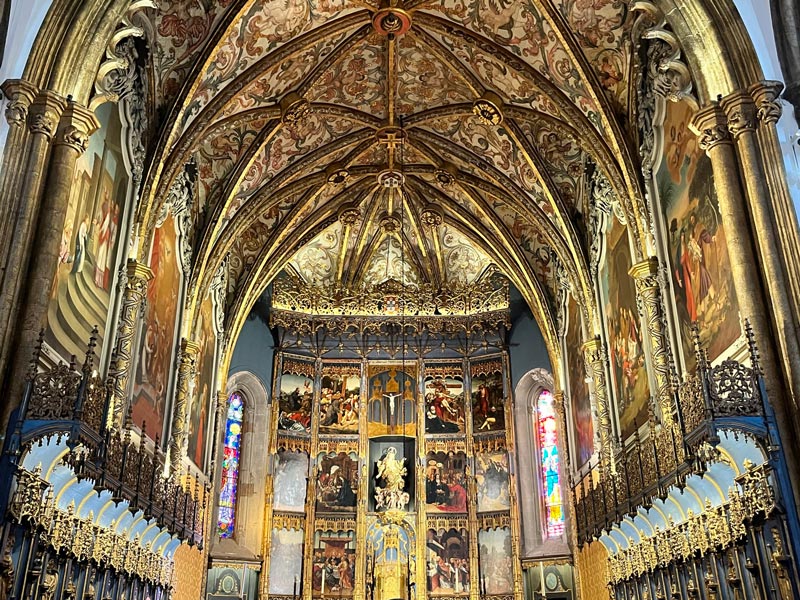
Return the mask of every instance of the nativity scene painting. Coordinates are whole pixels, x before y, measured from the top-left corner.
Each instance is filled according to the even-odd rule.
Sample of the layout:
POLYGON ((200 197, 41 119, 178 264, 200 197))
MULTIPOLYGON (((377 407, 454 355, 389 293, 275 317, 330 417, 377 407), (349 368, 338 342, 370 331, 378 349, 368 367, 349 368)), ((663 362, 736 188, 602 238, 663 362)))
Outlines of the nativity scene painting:
POLYGON ((337 453, 319 455, 316 470, 316 511, 321 512, 331 512, 354 511, 356 506, 356 495, 358 487, 358 462, 356 454, 337 453))

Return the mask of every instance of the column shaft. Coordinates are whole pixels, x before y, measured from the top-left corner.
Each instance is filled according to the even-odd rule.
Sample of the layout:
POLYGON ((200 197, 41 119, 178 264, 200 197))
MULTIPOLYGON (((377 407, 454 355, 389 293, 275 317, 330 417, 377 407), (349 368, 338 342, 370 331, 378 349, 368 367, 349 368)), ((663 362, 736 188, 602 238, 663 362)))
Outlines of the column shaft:
POLYGON ((598 336, 582 345, 586 362, 594 384, 595 403, 597 408, 600 443, 600 458, 602 469, 613 469, 611 416, 610 418, 608 391, 606 377, 606 361, 605 348, 598 336))
POLYGON ((194 377, 197 355, 200 345, 184 338, 181 342, 178 360, 178 368, 173 417, 170 451, 170 465, 173 473, 180 472, 182 460, 188 436, 187 410, 190 399, 190 383, 194 377))

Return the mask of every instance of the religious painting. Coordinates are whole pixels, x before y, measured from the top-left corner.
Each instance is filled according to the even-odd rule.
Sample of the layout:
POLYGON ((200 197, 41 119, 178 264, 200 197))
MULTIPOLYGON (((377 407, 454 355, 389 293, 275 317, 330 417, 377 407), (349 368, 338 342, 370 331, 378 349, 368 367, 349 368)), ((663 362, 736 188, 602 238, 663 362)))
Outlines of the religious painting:
POLYGON ((426 365, 425 372, 424 392, 425 404, 425 432, 431 434, 465 433, 464 394, 463 376, 460 372, 461 366, 447 366, 426 365))
POLYGON ((506 510, 510 509, 509 486, 509 461, 507 452, 493 452, 475 455, 475 479, 477 487, 478 507, 478 512, 488 512, 506 510))
POLYGON ((196 374, 194 388, 190 396, 191 400, 189 424, 188 447, 189 458, 200 468, 204 469, 206 455, 208 423, 211 412, 211 406, 215 405, 214 396, 215 383, 214 379, 216 362, 216 335, 214 321, 214 307, 212 297, 208 294, 201 304, 196 329, 195 338, 199 347, 196 364, 196 374))
POLYGON ((369 459, 371 467, 369 486, 369 511, 381 511, 393 509, 405 510, 408 505, 413 505, 415 489, 415 473, 414 466, 416 462, 415 437, 388 436, 369 440, 369 459))
POLYGON ((357 433, 359 421, 359 404, 361 384, 361 366, 357 364, 347 365, 327 364, 323 367, 319 408, 319 429, 321 433, 357 433))
POLYGON ((425 496, 426 508, 428 512, 446 512, 465 513, 467 509, 466 479, 465 475, 466 457, 463 452, 457 452, 429 452, 426 457, 425 478, 425 496))
POLYGON ((270 556, 269 593, 279 595, 299 595, 302 578, 304 530, 272 528, 270 556))
POLYGON ((437 596, 448 596, 460 594, 468 594, 470 590, 469 581, 470 574, 468 533, 466 528, 451 529, 429 527, 427 531, 426 544, 426 559, 427 587, 428 595, 437 596))
POLYGON ((479 582, 483 594, 488 595, 509 594, 513 593, 512 547, 510 528, 504 527, 487 530, 480 530, 478 535, 480 578, 479 582))
POLYGON ((343 453, 322 454, 318 457, 316 472, 316 508, 317 512, 329 512, 354 511, 356 506, 358 483, 358 457, 354 454, 349 454, 343 453))
POLYGON ((355 561, 356 547, 354 531, 339 532, 327 531, 315 532, 312 566, 312 596, 352 596, 355 578, 355 561))
POLYGON ((370 363, 368 375, 367 403, 368 411, 368 436, 397 435, 414 436, 416 431, 416 401, 418 390, 416 363, 396 363, 390 364, 370 363))
POLYGON ((83 356, 93 327, 97 325, 99 332, 98 353, 103 346, 104 341, 114 341, 105 329, 113 291, 113 282, 120 254, 126 248, 121 234, 124 229, 123 216, 128 195, 129 179, 123 157, 123 129, 117 104, 106 103, 95 111, 101 127, 89 138, 87 150, 77 158, 60 245, 58 266, 52 283, 45 340, 52 349, 67 360, 72 355, 83 356))
POLYGON ((285 511, 304 512, 305 504, 307 489, 307 479, 309 471, 309 459, 306 453, 280 449, 275 456, 275 463, 273 483, 274 497, 274 510, 279 511, 285 511))
POLYGON ((594 452, 594 425, 589 390, 587 383, 587 377, 584 353, 582 348, 583 340, 579 307, 571 294, 568 298, 567 312, 568 320, 566 332, 566 355, 571 414, 575 445, 576 464, 581 467, 589 460, 594 452))
POLYGON ((155 230, 149 265, 154 275, 147 289, 145 311, 139 341, 139 348, 133 384, 132 415, 133 422, 140 427, 146 423, 147 432, 154 436, 162 433, 169 374, 174 351, 181 276, 178 253, 178 237, 173 216, 169 214, 160 227, 155 230))
POLYGON ((298 433, 306 433, 310 431, 311 425, 311 414, 314 391, 313 385, 314 373, 314 362, 284 357, 279 386, 279 406, 278 429, 298 433))
POLYGON ((607 321, 611 373, 617 400, 617 413, 623 437, 627 439, 640 426, 647 420, 650 389, 646 367, 645 350, 641 323, 637 307, 635 284, 633 277, 629 273, 632 265, 628 231, 616 219, 612 219, 612 225, 606 236, 607 268, 602 282, 606 284, 605 313, 607 321))
POLYGON ((477 433, 504 430, 505 426, 503 371, 503 362, 499 359, 471 364, 472 411, 473 425, 473 433, 477 433))
POLYGON ((670 273, 681 334, 684 359, 687 369, 693 370, 696 362, 693 348, 691 326, 694 321, 698 323, 702 343, 712 361, 721 355, 740 335, 739 310, 727 248, 726 233, 719 210, 710 160, 698 146, 696 137, 688 131, 687 125, 693 116, 692 109, 684 103, 668 103, 664 128, 664 157, 657 174, 658 191, 667 229, 670 273))

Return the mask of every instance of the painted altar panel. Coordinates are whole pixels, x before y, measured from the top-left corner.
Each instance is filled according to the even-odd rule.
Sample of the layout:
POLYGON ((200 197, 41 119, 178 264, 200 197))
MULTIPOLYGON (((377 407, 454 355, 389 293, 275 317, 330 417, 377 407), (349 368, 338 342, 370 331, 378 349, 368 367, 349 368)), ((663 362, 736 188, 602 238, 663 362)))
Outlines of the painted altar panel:
POLYGON ((508 510, 510 508, 509 485, 508 454, 504 452, 489 452, 475 455, 475 477, 478 497, 477 508, 479 512, 487 512, 508 510))
POLYGON ((686 128, 694 114, 686 102, 676 103, 668 102, 664 130, 664 156, 657 174, 658 191, 667 230, 670 273, 680 328, 685 366, 692 371, 696 363, 691 336, 691 324, 697 321, 703 345, 712 361, 721 355, 740 335, 739 310, 728 255, 725 229, 719 211, 710 160, 698 146, 696 137, 686 128))
POLYGON ((162 432, 169 380, 170 367, 174 355, 181 276, 178 253, 178 238, 174 218, 170 214, 159 228, 155 229, 149 265, 153 272, 153 278, 147 289, 145 310, 139 342, 138 358, 133 384, 132 417, 134 424, 141 426, 146 422, 148 432, 154 437, 162 432))
POLYGON ((98 354, 105 342, 113 343, 113 332, 104 331, 113 292, 112 287, 119 254, 125 250, 120 234, 124 228, 123 218, 128 193, 129 179, 123 158, 122 143, 122 125, 117 104, 108 103, 99 107, 96 112, 101 128, 90 136, 87 149, 77 160, 60 245, 58 265, 51 289, 45 338, 47 344, 67 361, 71 355, 84 356, 90 332, 95 325, 99 327, 98 354))
POLYGON ((204 469, 206 457, 208 424, 215 402, 214 398, 215 383, 216 351, 217 342, 214 321, 214 308, 211 296, 207 295, 201 305, 195 333, 195 339, 199 346, 194 387, 190 395, 191 399, 188 442, 188 456, 199 468, 204 469))
POLYGON ((426 457, 425 478, 425 496, 426 510, 431 513, 443 512, 462 513, 467 512, 467 498, 465 468, 466 464, 466 455, 462 452, 429 452, 426 457))
POLYGON ((321 433, 358 433, 361 381, 361 364, 327 364, 323 366, 319 407, 319 428, 321 433))
POLYGON ((312 567, 312 596, 352 596, 355 578, 355 568, 356 550, 355 535, 353 531, 319 531, 315 531, 312 567))
POLYGON ((433 365, 426 365, 424 387, 425 409, 425 432, 431 434, 465 433, 465 414, 463 374, 461 365, 433 365))
POLYGON ((306 453, 287 450, 278 450, 275 458, 274 491, 274 510, 281 511, 303 512, 305 508, 305 503, 307 491, 307 479, 309 471, 309 459, 306 453))
POLYGON ((469 535, 466 528, 431 527, 429 522, 426 540, 426 571, 427 593, 432 596, 449 596, 469 593, 470 587, 469 535))
POLYGON ((292 529, 276 529, 272 530, 270 550, 269 593, 285 595, 299 593, 299 583, 302 579, 304 531, 292 529))
POLYGON ((575 463, 580 467, 588 461, 594 452, 594 426, 589 389, 586 381, 587 375, 584 354, 582 347, 583 338, 579 308, 573 297, 569 294, 567 310, 568 320, 566 332, 566 354, 572 423, 575 443, 574 453, 576 458, 575 463))
POLYGON ((503 362, 498 358, 489 361, 473 362, 470 366, 471 374, 473 433, 479 433, 489 431, 499 431, 505 429, 503 369, 503 362))
POLYGON ((613 217, 612 224, 606 235, 606 246, 607 266, 601 279, 603 287, 608 339, 608 346, 611 374, 617 401, 617 414, 623 438, 628 437, 647 420, 650 389, 646 367, 642 328, 636 301, 635 282, 629 272, 632 265, 628 230, 613 217))
POLYGON ((350 455, 343 453, 321 454, 318 458, 316 468, 316 512, 354 512, 356 507, 356 496, 358 488, 358 456, 352 453, 350 455))
POLYGON ((368 433, 370 437, 386 435, 397 435, 414 436, 416 431, 416 405, 418 393, 417 368, 416 363, 404 362, 383 364, 379 363, 370 363, 368 369, 367 407, 368 411, 368 433))
POLYGON ((282 370, 279 385, 279 408, 278 429, 301 433, 306 433, 310 431, 311 425, 311 413, 314 394, 314 362, 287 357, 283 357, 282 370))
POLYGON ((489 530, 480 530, 478 536, 480 575, 481 587, 485 589, 485 593, 490 595, 499 594, 508 594, 513 593, 512 543, 510 527, 503 527, 489 530))

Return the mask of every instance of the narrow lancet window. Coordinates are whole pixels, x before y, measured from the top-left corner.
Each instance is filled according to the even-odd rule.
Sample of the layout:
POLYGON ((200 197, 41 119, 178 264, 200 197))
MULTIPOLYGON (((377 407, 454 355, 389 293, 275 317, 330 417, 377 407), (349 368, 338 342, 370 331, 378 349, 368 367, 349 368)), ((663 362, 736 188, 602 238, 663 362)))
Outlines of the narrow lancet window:
POLYGON ((218 531, 221 538, 231 538, 234 532, 235 514, 241 445, 241 439, 244 403, 241 395, 235 391, 229 398, 227 416, 225 428, 224 451, 222 464, 219 503, 218 531))
POLYGON ((560 461, 558 447, 558 435, 556 414, 553 394, 549 391, 545 390, 540 393, 537 403, 537 428, 539 441, 541 472, 541 486, 543 499, 546 533, 548 538, 560 536, 564 530, 564 514, 562 502, 562 490, 560 474, 560 461))

